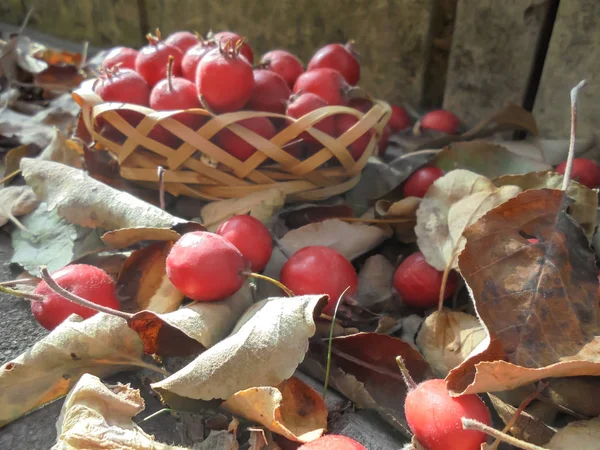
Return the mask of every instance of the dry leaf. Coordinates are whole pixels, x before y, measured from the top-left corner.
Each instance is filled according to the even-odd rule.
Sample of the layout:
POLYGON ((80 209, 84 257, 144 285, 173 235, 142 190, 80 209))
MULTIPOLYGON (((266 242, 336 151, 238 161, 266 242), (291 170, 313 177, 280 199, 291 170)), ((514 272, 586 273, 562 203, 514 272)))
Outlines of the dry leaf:
POLYGON ((419 248, 424 255, 428 263, 442 272, 452 262, 453 269, 458 266, 457 256, 464 246, 463 230, 482 216, 489 210, 521 192, 521 188, 514 186, 504 186, 498 189, 485 177, 466 170, 453 170, 434 182, 429 189, 423 199, 417 212, 417 224, 415 228, 419 248))
POLYGON ((314 318, 326 304, 327 297, 313 295, 288 298, 273 298, 262 301, 252 306, 240 320, 230 335, 197 357, 194 361, 166 379, 151 385, 168 402, 171 395, 203 400, 226 399, 238 391, 257 386, 275 386, 292 376, 299 363, 303 360, 308 347, 308 339, 314 335, 316 328, 314 318))
POLYGON ((449 371, 463 362, 486 336, 485 329, 476 317, 462 312, 444 309, 440 312, 436 311, 426 318, 417 336, 416 342, 418 347, 426 360, 430 365, 435 375, 442 378, 446 377, 449 371))
POLYGON ((395 268, 381 253, 368 257, 358 275, 358 286, 355 298, 362 307, 370 308, 379 303, 389 300, 392 296, 392 286, 393 276, 395 268))
POLYGON ((515 388, 543 378, 584 375, 600 375, 600 307, 597 296, 598 282, 594 256, 583 231, 566 212, 572 202, 563 191, 543 189, 526 191, 489 212, 465 231, 466 246, 459 258, 459 267, 472 295, 477 313, 487 330, 487 336, 483 347, 450 373, 446 379, 450 389, 456 393, 490 392, 515 388), (538 239, 538 243, 529 243, 530 236, 538 239))
POLYGON ((587 449, 593 449, 597 448, 600 441, 600 417, 595 418, 587 421, 578 421, 572 422, 558 431, 546 446, 550 450, 564 450, 587 449))
MULTIPOLYGON (((332 342, 331 374, 330 385, 362 408, 374 409, 392 425, 401 431, 406 433, 407 427, 404 415, 404 400, 406 393, 406 387, 395 360, 398 355, 402 356, 412 376, 418 383, 432 376, 429 366, 418 351, 414 349, 407 343, 397 338, 377 333, 358 333, 354 335, 334 338, 332 342)), ((309 356, 301 368, 320 380, 324 378, 327 359, 327 340, 312 343, 309 356)))
POLYGON ((59 65, 66 65, 79 66, 82 61, 82 54, 80 53, 69 52, 65 50, 60 50, 45 48, 33 52, 32 56, 38 60, 45 62, 48 66, 59 65))
POLYGON ((571 411, 590 417, 600 416, 600 404, 597 399, 600 398, 600 377, 581 377, 552 378, 548 380, 548 386, 544 391, 544 395, 557 405, 564 407, 571 411))
MULTIPOLYGON (((109 246, 115 249, 124 248, 128 247, 143 241, 176 241, 181 237, 180 233, 172 229, 168 228, 142 227, 134 227, 128 228, 119 229, 102 234, 102 241, 109 246)), ((197 228, 201 229, 199 223, 197 228)))
POLYGON ((129 326, 136 331, 143 341, 145 353, 166 356, 185 356, 200 353, 203 349, 211 347, 226 337, 241 316, 253 303, 252 291, 247 281, 241 289, 231 296, 217 302, 194 302, 175 311, 165 314, 158 314, 151 311, 139 311, 129 322, 129 326))
MULTIPOLYGON (((548 443, 555 433, 555 431, 549 427, 540 420, 523 410, 518 416, 516 421, 513 426, 509 428, 509 433, 517 438, 539 446, 543 446, 548 443)), ((504 423, 507 424, 515 415, 517 408, 504 402, 500 399, 492 394, 488 394, 491 402, 494 408, 504 423)))
POLYGON ((416 224, 416 213, 421 202, 421 198, 412 197, 408 197, 392 203, 390 200, 378 200, 375 206, 375 212, 377 217, 384 219, 391 219, 402 220, 402 222, 390 224, 394 230, 397 238, 400 242, 407 243, 411 243, 416 241, 416 237, 414 229, 416 224))
POLYGON ((194 445, 194 450, 239 450, 239 444, 234 434, 226 430, 211 430, 208 437, 200 443, 194 445))
POLYGON ((144 410, 145 404, 138 390, 132 388, 128 385, 118 384, 114 386, 105 386, 97 376, 89 374, 83 374, 66 398, 56 425, 58 438, 51 450, 91 450, 120 449, 143 450, 149 449, 158 450, 186 450, 182 448, 156 442, 153 436, 147 434, 136 424, 132 421, 132 417, 144 410))
MULTIPOLYGON (((38 153, 39 149, 36 145, 32 144, 28 144, 13 148, 7 152, 4 158, 4 164, 5 168, 4 172, 4 176, 11 174, 19 170, 19 165, 22 158, 28 157, 32 157, 38 153)), ((5 182, 5 186, 9 183, 5 182)))
POLYGON ((525 157, 512 153, 504 147, 495 143, 484 141, 474 141, 470 142, 462 142, 450 144, 437 154, 434 164, 445 171, 451 171, 457 169, 466 169, 491 178, 509 174, 520 174, 551 169, 550 165, 535 159, 525 157))
POLYGON ((36 209, 40 202, 37 197, 29 186, 11 186, 0 188, 0 228, 10 220, 17 226, 23 230, 26 228, 15 217, 28 214, 36 209))
POLYGON ((52 161, 65 164, 72 167, 82 169, 82 155, 78 153, 74 145, 73 141, 69 140, 63 133, 56 128, 54 128, 55 134, 51 141, 38 157, 39 160, 48 161, 52 161))
POLYGON ((143 351, 142 343, 136 333, 128 328, 125 320, 99 313, 84 321, 78 316, 72 315, 58 327, 27 351, 0 368, 0 402, 3 406, 0 410, 0 426, 4 425, 32 410, 65 395, 84 373, 91 373, 101 377, 135 367, 144 367, 159 371, 157 367, 142 361, 143 351))
MULTIPOLYGON (((581 184, 571 180, 567 193, 574 201, 569 214, 581 225, 590 240, 595 231, 598 202, 598 193, 581 184)), ((556 189, 561 189, 564 175, 549 171, 544 172, 537 172, 520 175, 508 175, 497 178, 492 181, 497 186, 511 185, 518 186, 524 190, 545 188, 556 189)))
MULTIPOLYGON (((533 139, 504 141, 500 143, 512 153, 541 161, 551 165, 557 165, 566 160, 568 156, 568 152, 570 143, 570 139, 546 139, 533 138, 533 139)), ((585 138, 580 138, 579 135, 575 144, 574 153, 576 157, 585 153, 596 145, 595 137, 585 138)))
POLYGON ((243 215, 248 214, 266 224, 268 224, 273 216, 283 207, 285 200, 285 194, 283 190, 274 188, 262 191, 256 192, 240 198, 212 202, 203 207, 201 212, 202 222, 205 227, 210 231, 215 231, 221 223, 235 215, 243 215))
POLYGON ((352 207, 345 203, 331 205, 307 204, 295 205, 281 212, 279 216, 284 222, 287 228, 291 229, 301 227, 311 223, 320 222, 328 219, 337 218, 343 218, 354 217, 354 213, 352 207))
POLYGON ((267 427, 271 431, 277 433, 293 441, 302 442, 309 442, 318 438, 324 433, 327 427, 327 417, 328 411, 322 396, 311 387, 293 376, 275 387, 255 387, 238 392, 226 400, 221 406, 232 413, 267 427))
POLYGON ((101 228, 105 230, 115 230, 125 228, 145 227, 173 229, 173 228, 199 225, 176 217, 127 193, 116 190, 92 178, 80 170, 54 162, 23 158, 20 166, 26 181, 40 198, 48 203, 48 210, 57 209, 60 216, 73 223, 90 228, 101 228))
POLYGON ((184 298, 183 294, 175 288, 166 275, 166 259, 173 245, 172 241, 167 241, 153 244, 141 249, 133 251, 124 262, 117 281, 118 292, 122 305, 122 310, 129 312, 137 312, 143 310, 148 310, 158 313, 166 313, 176 310, 181 304, 184 298))

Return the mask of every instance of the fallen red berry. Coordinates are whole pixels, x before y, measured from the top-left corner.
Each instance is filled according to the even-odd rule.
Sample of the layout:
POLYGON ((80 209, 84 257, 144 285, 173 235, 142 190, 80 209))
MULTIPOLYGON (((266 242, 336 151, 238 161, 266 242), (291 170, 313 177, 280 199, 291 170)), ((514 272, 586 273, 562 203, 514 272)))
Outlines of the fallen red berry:
POLYGON ((340 435, 326 435, 309 443, 301 445, 297 450, 368 450, 362 445, 353 439, 340 435))
MULTIPOLYGON (((600 166, 595 161, 585 158, 574 158, 571 173, 571 179, 580 183, 591 189, 594 189, 600 187, 600 166)), ((556 166, 556 172, 563 174, 565 173, 566 165, 566 161, 556 166)))
POLYGON ((297 79, 304 71, 302 62, 294 55, 284 50, 273 50, 262 56, 260 64, 266 69, 270 70, 280 75, 286 82, 291 89, 297 79))
POLYGON ((329 44, 318 50, 311 59, 307 67, 307 71, 311 71, 322 68, 327 68, 335 70, 342 74, 348 84, 355 86, 358 82, 360 78, 360 65, 351 41, 344 45, 340 44, 329 44))
MULTIPOLYGON (((105 306, 116 310, 120 310, 120 304, 116 296, 115 284, 111 277, 101 269, 93 266, 82 264, 74 264, 65 267, 53 273, 52 277, 58 285, 72 293, 101 306, 105 306)), ((53 330, 72 314, 76 314, 86 319, 94 315, 98 312, 72 302, 52 290, 45 281, 41 281, 33 292, 46 298, 41 302, 31 301, 31 310, 38 323, 48 330, 53 330)))
POLYGON ((353 266, 345 257, 335 250, 324 246, 309 246, 297 251, 283 266, 280 275, 280 281, 297 295, 320 294, 325 294, 329 295, 329 300, 323 312, 329 315, 333 315, 338 300, 342 293, 348 288, 347 294, 352 295, 357 291, 358 277, 353 266))
POLYGON ((404 185, 403 192, 404 196, 408 197, 412 196, 421 198, 424 197, 428 189, 436 180, 444 175, 443 171, 436 167, 424 167, 414 172, 406 181, 404 185))
POLYGON ((388 124, 392 131, 396 132, 397 131, 403 130, 411 126, 411 120, 408 114, 405 109, 399 106, 393 105, 391 106, 392 112, 388 124))
POLYGON ((201 231, 186 233, 175 243, 166 260, 166 273, 173 285, 186 296, 197 301, 214 301, 223 299, 237 292, 241 287, 245 279, 244 272, 247 268, 247 263, 243 256, 235 246, 218 234, 201 231))
POLYGON ((248 215, 238 215, 229 219, 220 225, 216 232, 234 245, 250 263, 252 272, 259 272, 263 270, 267 264, 271 256, 273 248, 273 244, 271 234, 265 225, 257 219, 248 215))
POLYGON ((454 135, 458 133, 460 126, 460 121, 452 112, 445 110, 436 110, 428 113, 421 119, 420 125, 422 129, 428 129, 440 131, 449 134, 454 135))
POLYGON ((483 432, 463 429, 461 420, 463 417, 473 419, 491 426, 491 415, 489 410, 481 399, 475 394, 464 395, 457 397, 451 397, 446 388, 446 382, 442 379, 432 379, 419 384, 416 388, 409 390, 405 400, 405 413, 408 424, 416 439, 428 450, 480 450, 481 444, 486 441, 487 437, 483 432))
MULTIPOLYGON (((417 308, 428 308, 436 306, 438 304, 443 275, 443 272, 439 271, 427 263, 422 252, 416 252, 404 259, 395 271, 393 279, 393 285, 400 295, 404 304, 417 308)), ((457 274, 453 271, 449 274, 444 293, 444 300, 454 293, 457 283, 457 274)))

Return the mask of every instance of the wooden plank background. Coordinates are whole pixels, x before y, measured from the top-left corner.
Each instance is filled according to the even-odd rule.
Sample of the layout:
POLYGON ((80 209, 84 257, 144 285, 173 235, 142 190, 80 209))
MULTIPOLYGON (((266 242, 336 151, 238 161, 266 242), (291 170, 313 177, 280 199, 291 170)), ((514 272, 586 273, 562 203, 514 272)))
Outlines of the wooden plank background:
MULTIPOLYGON (((175 30, 189 29, 203 33, 231 29, 247 37, 254 49, 256 57, 273 48, 287 48, 307 62, 315 50, 327 43, 355 39, 362 65, 361 86, 376 96, 393 103, 407 103, 418 112, 442 106, 455 112, 468 126, 511 101, 533 109, 544 137, 567 138, 569 130, 568 90, 581 79, 588 78, 589 84, 581 99, 580 120, 580 135, 590 137, 600 116, 600 88, 595 74, 600 72, 600 3, 596 0, 560 0, 555 22, 550 22, 551 35, 545 31, 555 0, 337 0, 333 2, 318 0, 232 0, 225 2, 202 0, 37 0, 28 28, 41 31, 76 42, 87 40, 100 47, 119 45, 142 46, 144 34, 160 26, 164 36, 175 30)), ((0 21, 16 25, 23 21, 30 0, 2 0, 0 4, 0 21)))

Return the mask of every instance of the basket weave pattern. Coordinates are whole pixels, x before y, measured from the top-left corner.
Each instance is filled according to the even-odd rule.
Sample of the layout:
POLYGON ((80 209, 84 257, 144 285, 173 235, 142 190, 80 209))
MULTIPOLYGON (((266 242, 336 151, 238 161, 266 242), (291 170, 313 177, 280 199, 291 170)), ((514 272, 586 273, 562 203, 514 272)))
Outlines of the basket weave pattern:
POLYGON ((377 154, 379 139, 391 113, 391 107, 383 101, 375 100, 371 109, 365 115, 353 108, 341 106, 328 106, 314 111, 296 120, 284 115, 262 112, 242 111, 216 115, 202 109, 171 111, 155 111, 149 108, 131 104, 105 102, 92 91, 92 83, 88 81, 72 94, 82 109, 82 118, 93 139, 109 150, 118 161, 121 175, 126 179, 156 186, 158 181, 157 167, 163 166, 165 190, 176 196, 181 195, 211 200, 241 197, 250 193, 275 187, 283 190, 291 201, 321 200, 344 192, 356 185, 369 157, 377 154), (210 141, 219 131, 226 127, 259 150, 245 161, 241 161, 210 141), (337 139, 311 126, 326 117, 337 114, 349 114, 359 119, 356 125, 337 139), (238 124, 242 120, 259 116, 284 119, 288 125, 268 140, 238 124), (297 140, 304 131, 318 140, 322 148, 306 159, 300 161, 281 147, 297 140), (149 137, 150 132, 158 123, 184 142, 177 148, 172 148, 149 137), (375 131, 365 151, 356 162, 345 148, 371 128, 375 131), (209 120, 197 130, 190 129, 172 116, 182 112, 208 116, 209 120), (99 133, 98 122, 100 118, 125 135, 125 142, 115 142, 99 133), (134 111, 144 117, 135 128, 120 115, 121 111, 134 111))

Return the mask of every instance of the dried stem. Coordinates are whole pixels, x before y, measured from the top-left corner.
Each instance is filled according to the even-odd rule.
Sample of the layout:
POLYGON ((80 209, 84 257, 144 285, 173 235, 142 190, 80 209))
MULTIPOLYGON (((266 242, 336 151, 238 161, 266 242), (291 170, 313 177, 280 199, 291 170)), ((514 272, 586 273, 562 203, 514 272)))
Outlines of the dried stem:
POLYGON ((495 429, 476 420, 464 417, 461 420, 464 429, 478 430, 490 436, 500 440, 520 449, 527 450, 549 450, 513 437, 495 429))
POLYGON ((164 177, 164 175, 165 170, 162 166, 158 166, 157 169, 158 180, 159 190, 159 205, 161 209, 165 210, 166 206, 165 201, 164 177))
POLYGON ((338 309, 346 292, 350 289, 349 285, 342 293, 337 300, 332 319, 331 324, 329 337, 328 342, 328 348, 326 368, 323 393, 323 398, 325 398, 327 391, 329 382, 331 367, 332 341, 336 322, 336 318, 338 311, 338 309))
POLYGON ((17 290, 9 288, 5 286, 0 285, 0 292, 24 299, 30 301, 34 301, 39 302, 43 301, 45 297, 41 295, 30 293, 24 292, 17 290))
POLYGON ((23 279, 18 279, 1 282, 0 281, 0 286, 12 286, 21 284, 28 285, 35 285, 39 283, 39 279, 35 278, 21 278, 23 279))
POLYGON ((167 78, 168 88, 171 93, 173 90, 173 86, 172 81, 173 73, 174 57, 171 55, 169 55, 168 63, 167 68, 167 78))
POLYGON ((243 272, 242 274, 249 277, 252 277, 270 282, 285 292, 289 297, 293 297, 294 293, 282 283, 277 280, 274 279, 264 275, 252 272, 243 272))
POLYGON ((570 97, 571 99, 571 120, 570 141, 567 162, 563 179, 562 190, 566 191, 568 188, 571 176, 572 166, 574 155, 576 135, 577 117, 577 100, 579 92, 587 83, 586 80, 581 80, 571 91, 570 97))
POLYGON ((406 366, 402 357, 403 356, 397 356, 396 361, 400 369, 403 378, 406 385, 409 390, 414 390, 417 386, 417 385, 412 377, 409 372, 406 366))
POLYGON ((87 307, 96 311, 117 316, 129 321, 133 318, 133 314, 131 314, 96 304, 79 296, 74 294, 59 286, 56 282, 50 275, 46 267, 42 267, 40 271, 41 277, 48 285, 52 290, 66 299, 82 306, 87 307))

